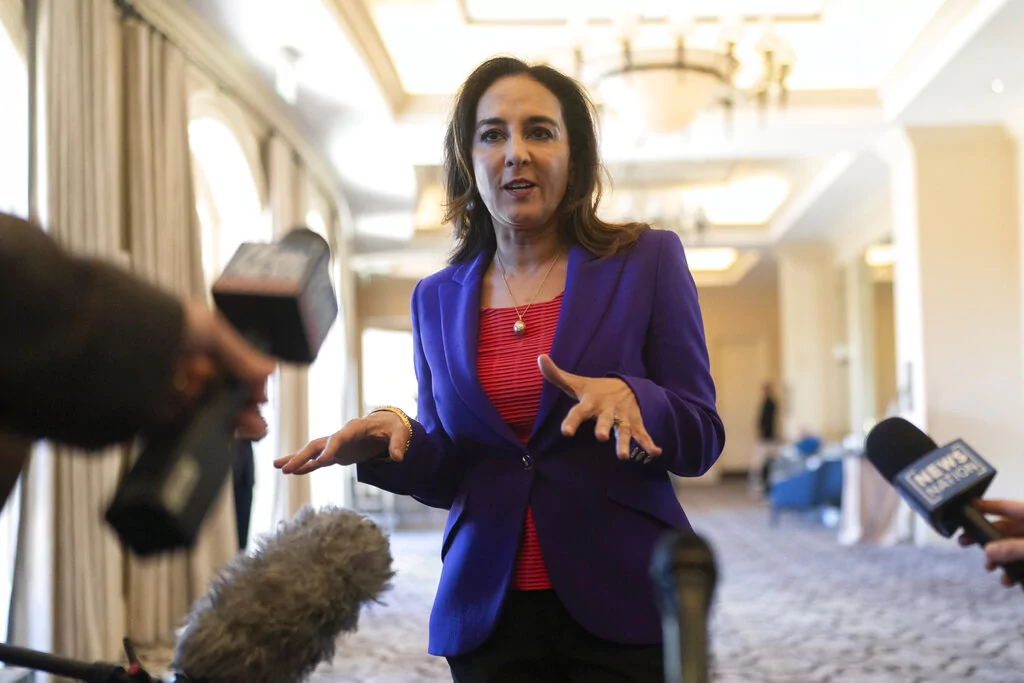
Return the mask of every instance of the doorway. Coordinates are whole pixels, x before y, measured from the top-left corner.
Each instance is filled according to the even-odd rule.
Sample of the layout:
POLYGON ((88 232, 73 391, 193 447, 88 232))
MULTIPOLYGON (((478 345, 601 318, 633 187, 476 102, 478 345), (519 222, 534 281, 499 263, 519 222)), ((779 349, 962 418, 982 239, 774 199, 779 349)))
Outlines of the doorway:
POLYGON ((722 473, 747 473, 758 442, 757 423, 762 395, 762 386, 768 378, 763 343, 755 338, 738 338, 719 341, 713 346, 712 371, 717 393, 717 408, 726 430, 726 446, 715 468, 722 473))

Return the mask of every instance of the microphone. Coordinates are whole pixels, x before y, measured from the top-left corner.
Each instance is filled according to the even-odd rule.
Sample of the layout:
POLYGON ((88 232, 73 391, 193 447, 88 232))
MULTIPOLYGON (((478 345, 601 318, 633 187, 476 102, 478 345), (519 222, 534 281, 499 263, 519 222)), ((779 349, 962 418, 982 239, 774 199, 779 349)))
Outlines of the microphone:
POLYGON ((218 310, 248 339, 284 361, 308 364, 314 361, 319 349, 338 313, 338 303, 329 276, 330 249, 323 238, 306 228, 296 228, 275 244, 248 243, 241 245, 211 289, 218 310))
MULTIPOLYGON (((250 396, 250 389, 234 377, 222 376, 215 379, 196 403, 178 419, 147 434, 141 455, 121 481, 105 516, 124 544, 140 557, 193 544, 204 519, 230 471, 235 420, 250 396)), ((306 228, 295 228, 276 244, 243 243, 212 287, 214 301, 222 313, 252 345, 286 362, 312 363, 339 310, 329 275, 330 250, 325 240, 306 228)))
POLYGON ((707 683, 710 679, 708 661, 708 617, 717 578, 715 558, 709 545, 694 532, 671 532, 663 537, 654 550, 650 570, 657 594, 662 615, 664 669, 666 683, 707 683))
POLYGON ((353 511, 331 507, 315 511, 308 506, 301 509, 294 519, 281 525, 276 535, 261 539, 253 556, 239 555, 215 580, 205 596, 198 599, 185 619, 185 627, 174 652, 171 668, 178 676, 175 680, 211 683, 302 683, 321 662, 332 660, 338 635, 356 628, 361 607, 388 589, 393 574, 388 539, 378 526, 353 511))
MULTIPOLYGON (((894 416, 879 423, 868 434, 865 444, 865 455, 874 467, 937 532, 948 538, 962 528, 969 538, 981 545, 1004 538, 1003 534, 980 512, 970 504, 972 500, 982 497, 994 478, 997 471, 967 444, 958 439, 941 448, 926 434, 909 422, 894 416)), ((1024 563, 1019 561, 1002 566, 1008 577, 1017 582, 1024 582, 1024 563)))
MULTIPOLYGON (((316 511, 307 505, 289 522, 281 524, 276 535, 260 538, 254 555, 239 554, 213 581, 207 593, 196 601, 185 620, 185 628, 176 645, 171 666, 174 683, 302 683, 320 663, 333 659, 338 635, 356 629, 361 608, 387 590, 394 574, 388 540, 379 527, 361 515, 341 508, 329 507, 316 511)), ((89 683, 161 683, 143 669, 129 640, 125 639, 129 667, 103 662, 90 663, 54 656, 47 653, 0 644, 0 661, 89 683)))

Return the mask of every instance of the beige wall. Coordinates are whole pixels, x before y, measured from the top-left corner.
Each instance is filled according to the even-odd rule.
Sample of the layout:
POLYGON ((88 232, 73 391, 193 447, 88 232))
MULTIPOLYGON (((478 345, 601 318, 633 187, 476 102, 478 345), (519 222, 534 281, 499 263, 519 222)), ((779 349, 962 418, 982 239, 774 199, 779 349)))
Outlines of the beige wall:
MULTIPOLYGON (((894 235, 898 253, 895 284, 898 383, 904 393, 913 393, 913 405, 904 404, 904 411, 941 444, 962 437, 1000 471, 989 494, 1021 499, 1024 488, 1021 467, 1024 433, 1021 428, 1022 403, 1020 227, 1018 213, 1016 147, 1004 128, 993 126, 906 130, 899 155, 893 164, 894 235), (913 384, 908 386, 906 364, 912 364, 913 384)), ((914 537, 919 543, 935 540, 918 523, 914 537)))
MULTIPOLYGON (((940 443, 963 436, 999 469, 1019 466, 1022 449, 1021 374, 1019 226, 1017 216, 1015 146, 1005 130, 995 127, 960 129, 931 129, 910 131, 918 154, 919 213, 926 384, 928 388, 928 428, 940 443)), ((992 489, 1019 495, 1024 484, 1001 475, 992 489)))
POLYGON ((356 325, 354 345, 359 376, 357 392, 358 405, 362 405, 363 398, 362 383, 362 337, 364 329, 371 328, 411 330, 410 300, 417 280, 408 279, 373 277, 368 278, 358 277, 356 283, 356 325))
POLYGON ((377 277, 357 279, 357 325, 359 332, 368 327, 378 327, 388 329, 411 329, 410 304, 413 289, 417 280, 377 277))
POLYGON ((772 277, 754 286, 714 287, 701 289, 699 293, 712 372, 715 379, 719 406, 726 424, 726 450, 715 470, 723 472, 745 471, 748 467, 757 436, 756 425, 763 384, 767 381, 773 384, 778 399, 780 395, 779 326, 778 295, 776 279, 772 277), (746 352, 753 356, 745 367, 753 369, 745 381, 735 376, 736 367, 725 367, 726 363, 742 362, 742 355, 746 352))
POLYGON ((791 438, 806 430, 819 434, 826 439, 840 439, 848 433, 850 424, 848 386, 848 368, 839 364, 833 353, 835 347, 846 343, 845 298, 845 272, 837 266, 831 245, 819 243, 796 243, 779 246, 776 251, 779 265, 780 357, 784 387, 784 437, 791 438))
POLYGON ((889 402, 896 398, 895 320, 894 316, 893 289, 891 282, 879 282, 874 284, 874 312, 875 316, 874 335, 875 393, 876 419, 881 419, 884 415, 889 402))

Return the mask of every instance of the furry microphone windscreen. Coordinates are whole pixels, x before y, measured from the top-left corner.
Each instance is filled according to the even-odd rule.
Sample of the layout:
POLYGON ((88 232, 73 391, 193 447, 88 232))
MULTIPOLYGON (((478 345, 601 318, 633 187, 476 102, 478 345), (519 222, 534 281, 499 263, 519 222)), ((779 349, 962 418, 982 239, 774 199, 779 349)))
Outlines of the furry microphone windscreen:
POLYGON ((375 600, 388 587, 393 574, 388 538, 375 524, 353 511, 331 507, 316 511, 306 506, 289 522, 282 523, 276 534, 262 538, 253 556, 240 555, 216 578, 208 592, 194 604, 176 647, 171 668, 191 681, 214 683, 299 683, 305 680, 321 662, 332 660, 338 635, 355 629, 362 604, 375 600))

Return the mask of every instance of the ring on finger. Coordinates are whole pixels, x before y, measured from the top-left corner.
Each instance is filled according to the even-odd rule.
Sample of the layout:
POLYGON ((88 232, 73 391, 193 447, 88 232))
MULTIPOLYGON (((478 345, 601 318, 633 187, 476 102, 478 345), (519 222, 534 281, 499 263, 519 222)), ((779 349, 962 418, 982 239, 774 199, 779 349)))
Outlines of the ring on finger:
POLYGON ((622 420, 614 416, 613 421, 613 425, 616 427, 622 427, 629 428, 630 424, 628 421, 622 420))

